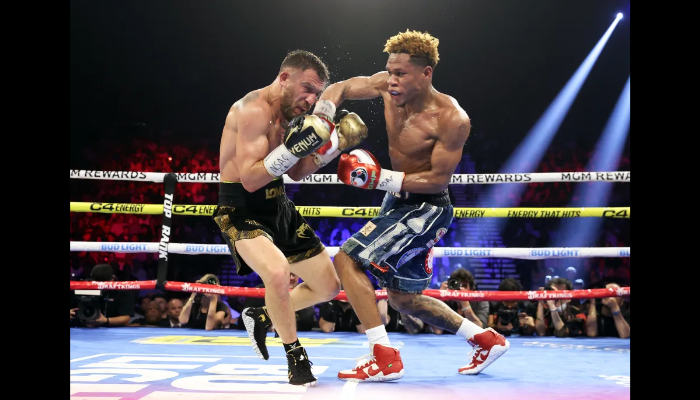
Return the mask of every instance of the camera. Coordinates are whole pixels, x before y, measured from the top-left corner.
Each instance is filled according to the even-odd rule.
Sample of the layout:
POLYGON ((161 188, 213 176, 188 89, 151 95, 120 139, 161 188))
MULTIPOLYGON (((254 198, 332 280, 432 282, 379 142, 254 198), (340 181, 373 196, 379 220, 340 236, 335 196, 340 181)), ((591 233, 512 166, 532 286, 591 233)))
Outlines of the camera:
POLYGON ((503 308, 498 311, 498 317, 501 325, 506 326, 504 325, 513 324, 515 327, 515 322, 518 321, 518 316, 519 310, 511 309, 503 309, 503 308))
POLYGON ((97 319, 101 314, 102 298, 100 290, 76 290, 75 293, 78 300, 78 309, 76 315, 77 318, 82 321, 92 321, 97 319))
POLYGON ((546 277, 545 275, 545 285, 548 285, 552 279, 552 276, 551 275, 547 275, 546 277))
POLYGON ((214 285, 219 285, 219 280, 217 276, 213 274, 205 274, 201 279, 197 281, 198 283, 214 285))
POLYGON ((579 318, 575 318, 565 323, 565 325, 568 330, 571 337, 575 337, 582 336, 585 332, 585 320, 579 318))
POLYGON ((449 290, 460 290, 461 288, 461 283, 459 279, 455 278, 450 278, 447 285, 449 290))

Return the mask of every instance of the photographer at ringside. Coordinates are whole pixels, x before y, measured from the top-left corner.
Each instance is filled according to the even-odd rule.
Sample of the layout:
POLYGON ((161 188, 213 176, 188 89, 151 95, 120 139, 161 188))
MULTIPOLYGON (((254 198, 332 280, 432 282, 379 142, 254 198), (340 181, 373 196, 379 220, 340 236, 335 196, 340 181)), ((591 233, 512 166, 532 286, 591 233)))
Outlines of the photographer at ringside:
MULTIPOLYGON (((529 301, 500 301, 491 303, 491 309, 487 325, 506 337, 515 334, 523 336, 532 336, 535 332, 535 327, 536 305, 529 301)), ((507 291, 518 292, 522 291, 522 286, 520 282, 513 278, 505 278, 499 283, 498 291, 507 291)))
MULTIPOLYGON (((579 300, 565 297, 563 299, 557 298, 556 299, 538 300, 535 327, 538 336, 575 337, 586 335, 585 328, 587 317, 579 300)), ((573 286, 572 282, 565 278, 555 277, 548 282, 545 287, 538 289, 552 292, 573 290, 573 286)))
MULTIPOLYGON (((128 325, 134 313, 136 292, 128 290, 101 290, 101 294, 97 296, 91 295, 77 295, 71 290, 70 327, 115 327, 128 325)), ((91 281, 117 281, 113 269, 109 264, 97 264, 92 269, 90 275, 91 281)))
MULTIPOLYGON (((224 303, 219 301, 219 294, 211 293, 203 293, 193 292, 181 310, 179 317, 180 325, 189 328, 211 330, 223 328, 226 319, 228 315, 228 309, 224 303)), ((207 274, 195 282, 200 284, 219 285, 219 280, 217 276, 213 274, 207 274)))
MULTIPOLYGON (((630 337, 630 300, 622 297, 608 297, 606 298, 589 300, 588 304, 588 311, 586 323, 586 335, 589 337, 617 337, 625 339, 630 337)), ((605 289, 619 290, 621 285, 611 282, 604 285, 605 289)))

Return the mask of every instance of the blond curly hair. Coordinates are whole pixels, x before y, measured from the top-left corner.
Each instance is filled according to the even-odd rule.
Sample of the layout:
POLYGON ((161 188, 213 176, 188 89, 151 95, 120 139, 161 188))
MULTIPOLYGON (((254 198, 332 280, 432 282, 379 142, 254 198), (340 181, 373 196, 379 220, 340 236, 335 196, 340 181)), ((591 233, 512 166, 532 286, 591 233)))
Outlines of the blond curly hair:
POLYGON ((439 40, 426 32, 413 31, 407 30, 388 39, 384 48, 384 52, 389 53, 403 53, 408 54, 411 58, 423 59, 434 69, 439 60, 438 48, 439 40))

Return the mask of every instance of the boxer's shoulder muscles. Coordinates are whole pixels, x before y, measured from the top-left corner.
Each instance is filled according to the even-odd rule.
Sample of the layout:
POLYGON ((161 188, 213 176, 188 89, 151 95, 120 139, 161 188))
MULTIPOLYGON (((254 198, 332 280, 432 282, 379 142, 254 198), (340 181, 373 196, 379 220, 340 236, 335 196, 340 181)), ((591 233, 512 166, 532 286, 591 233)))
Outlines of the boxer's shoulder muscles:
POLYGON ((438 137, 432 152, 431 159, 431 169, 433 173, 449 182, 450 179, 460 161, 463 153, 463 148, 470 133, 471 125, 469 118, 463 110, 459 109, 445 110, 438 129, 438 137))
POLYGON ((450 96, 448 96, 450 106, 445 109, 442 116, 439 130, 440 134, 439 140, 445 142, 450 142, 455 147, 462 147, 468 138, 471 130, 471 121, 468 115, 459 105, 455 99, 450 96))
POLYGON ((360 100, 376 98, 381 96, 388 88, 387 81, 390 73, 383 71, 370 76, 360 76, 351 78, 345 81, 339 82, 343 84, 343 91, 342 96, 344 100, 360 100))
POLYGON ((242 173, 253 166, 256 162, 261 160, 268 154, 269 150, 268 132, 271 125, 271 113, 269 105, 265 103, 256 102, 240 108, 237 112, 237 126, 236 159, 239 169, 242 173))
POLYGON ((466 113, 451 112, 448 118, 443 119, 439 131, 438 141, 448 148, 451 149, 461 149, 468 139, 471 129, 471 122, 466 113))
POLYGON ((260 91, 261 90, 256 90, 249 93, 237 102, 238 104, 239 102, 240 107, 244 107, 254 101, 258 99, 260 91))

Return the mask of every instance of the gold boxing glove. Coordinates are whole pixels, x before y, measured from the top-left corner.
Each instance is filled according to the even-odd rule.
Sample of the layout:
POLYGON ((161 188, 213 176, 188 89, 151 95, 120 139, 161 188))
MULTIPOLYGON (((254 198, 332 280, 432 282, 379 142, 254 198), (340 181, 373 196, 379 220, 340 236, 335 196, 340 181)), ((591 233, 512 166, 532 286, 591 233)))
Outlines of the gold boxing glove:
POLYGON ((356 146, 368 137, 368 129, 360 117, 355 113, 350 113, 346 110, 340 110, 334 115, 335 127, 328 142, 314 153, 314 160, 318 167, 323 167, 329 163, 343 151, 348 150, 356 146))
POLYGON ((344 151, 353 148, 367 138, 368 134, 368 128, 359 116, 355 113, 350 113, 345 110, 340 110, 336 115, 336 130, 339 138, 338 145, 339 150, 344 151))

